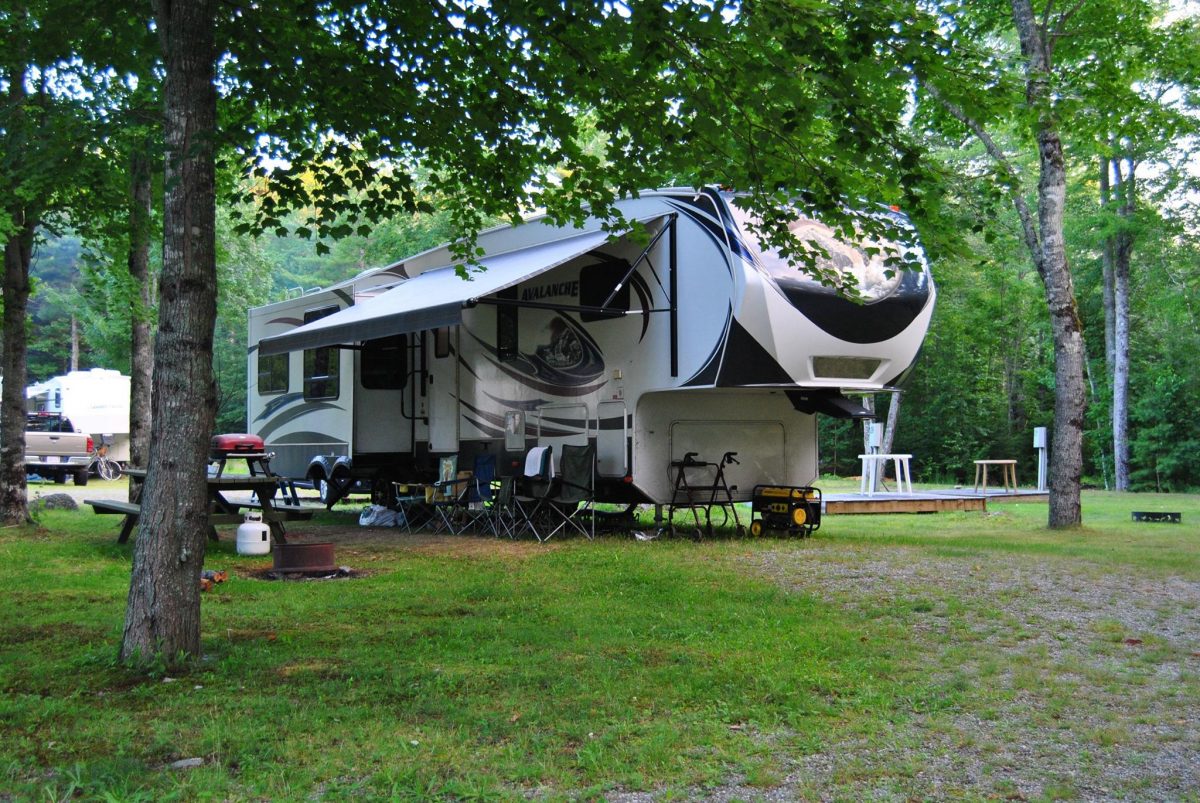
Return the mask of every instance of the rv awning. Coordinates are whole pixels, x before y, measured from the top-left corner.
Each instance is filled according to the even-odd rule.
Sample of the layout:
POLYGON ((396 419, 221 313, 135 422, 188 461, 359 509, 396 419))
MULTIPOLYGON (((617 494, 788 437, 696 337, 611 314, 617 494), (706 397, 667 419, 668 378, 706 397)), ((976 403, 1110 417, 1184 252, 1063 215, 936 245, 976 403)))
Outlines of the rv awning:
POLYGON ((347 344, 462 323, 462 309, 473 302, 559 266, 604 244, 610 235, 604 231, 595 231, 480 259, 484 272, 472 271, 470 281, 458 277, 453 266, 428 270, 392 289, 328 316, 280 335, 263 339, 258 346, 261 355, 347 344))

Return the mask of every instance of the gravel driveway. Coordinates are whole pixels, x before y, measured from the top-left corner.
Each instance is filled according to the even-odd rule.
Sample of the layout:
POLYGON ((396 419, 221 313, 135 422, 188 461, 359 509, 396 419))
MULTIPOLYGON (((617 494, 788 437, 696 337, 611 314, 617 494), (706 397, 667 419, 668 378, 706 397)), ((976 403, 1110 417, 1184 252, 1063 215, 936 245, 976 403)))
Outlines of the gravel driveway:
MULTIPOLYGON (((948 556, 897 546, 882 550, 815 540, 798 549, 790 544, 738 557, 750 573, 763 577, 791 593, 811 595, 844 607, 849 615, 896 634, 901 670, 944 692, 940 701, 897 712, 882 732, 831 739, 818 753, 784 756, 785 778, 767 788, 737 784, 689 791, 684 798, 709 801, 878 800, 1098 800, 1172 801, 1200 799, 1200 583, 1177 577, 1156 577, 1131 569, 995 552, 988 555, 948 556)), ((608 800, 635 803, 676 799, 675 793, 615 793, 608 800)))
POLYGON ((831 744, 825 750, 792 762, 793 771, 776 791, 729 789, 714 794, 716 799, 992 799, 1181 800, 1200 796, 1200 585, 1194 581, 1020 555, 944 557, 902 547, 875 552, 826 543, 820 551, 775 550, 746 558, 753 571, 796 593, 816 593, 859 613, 885 617, 908 634, 908 662, 943 685, 948 695, 946 708, 898 720, 888 732, 831 744))
POLYGON ((128 498, 127 479, 119 479, 112 481, 105 481, 92 477, 86 486, 77 486, 70 480, 64 484, 57 484, 52 481, 40 480, 29 480, 27 488, 27 498, 31 503, 38 498, 59 493, 64 493, 72 497, 77 503, 82 505, 84 499, 113 499, 124 500, 128 498))

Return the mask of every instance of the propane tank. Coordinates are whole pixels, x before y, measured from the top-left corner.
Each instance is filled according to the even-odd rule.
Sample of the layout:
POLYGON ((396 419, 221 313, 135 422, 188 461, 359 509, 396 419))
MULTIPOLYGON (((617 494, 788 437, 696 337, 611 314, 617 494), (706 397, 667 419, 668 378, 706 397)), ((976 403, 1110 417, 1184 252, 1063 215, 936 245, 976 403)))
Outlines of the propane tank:
POLYGON ((271 547, 269 526, 263 523, 261 511, 250 511, 245 514, 244 522, 237 528, 236 548, 238 555, 258 555, 269 554, 271 547))

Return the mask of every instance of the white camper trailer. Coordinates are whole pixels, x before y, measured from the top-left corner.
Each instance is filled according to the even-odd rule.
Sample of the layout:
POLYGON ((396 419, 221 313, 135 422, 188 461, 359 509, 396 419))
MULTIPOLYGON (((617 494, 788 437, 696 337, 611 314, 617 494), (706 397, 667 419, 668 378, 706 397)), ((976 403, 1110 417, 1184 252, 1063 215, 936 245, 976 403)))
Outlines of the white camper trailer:
POLYGON ((73 371, 27 387, 28 412, 46 412, 63 414, 80 431, 91 435, 96 444, 109 443, 108 458, 126 464, 129 459, 130 378, 115 370, 95 368, 87 371, 73 371))
MULTIPOLYGON (((818 475, 816 415, 865 416, 866 411, 843 394, 892 388, 912 366, 929 325, 936 289, 916 244, 903 247, 921 269, 893 273, 861 244, 839 243, 823 224, 802 218, 795 225, 798 235, 822 246, 833 266, 854 277, 866 303, 848 301, 760 246, 729 194, 713 190, 661 190, 619 203, 626 220, 641 222, 648 237, 610 237, 595 219, 578 229, 557 226, 542 218, 489 231, 479 237, 481 271, 460 279, 447 245, 327 288, 249 311, 248 421, 253 432, 263 437, 280 473, 320 483, 336 471, 378 483, 433 477, 437 455, 458 453, 461 466, 482 450, 494 452, 504 473, 533 445, 596 444, 600 501, 668 503, 674 487, 670 464, 692 451, 713 462, 726 452, 737 452, 740 463, 725 469, 736 498, 747 499, 756 483, 807 485, 818 475)), ((901 215, 891 215, 898 231, 911 233, 901 215)))

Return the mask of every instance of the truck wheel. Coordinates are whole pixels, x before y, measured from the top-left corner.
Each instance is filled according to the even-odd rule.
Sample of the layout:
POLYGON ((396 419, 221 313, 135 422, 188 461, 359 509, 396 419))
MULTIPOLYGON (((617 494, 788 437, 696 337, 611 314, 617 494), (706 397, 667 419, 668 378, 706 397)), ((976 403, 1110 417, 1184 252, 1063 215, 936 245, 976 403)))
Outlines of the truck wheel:
MULTIPOLYGON (((77 486, 86 486, 89 478, 89 472, 87 468, 83 468, 76 471, 74 475, 74 484, 77 486)), ((62 476, 60 481, 65 482, 65 476, 62 476)))
POLYGON ((66 484, 66 474, 62 472, 58 472, 53 475, 53 479, 56 484, 66 484))

